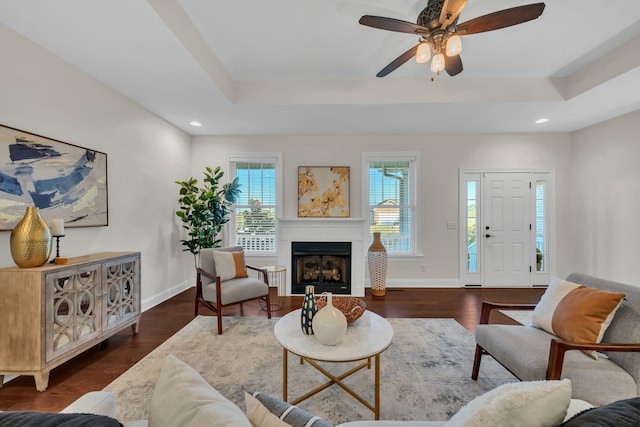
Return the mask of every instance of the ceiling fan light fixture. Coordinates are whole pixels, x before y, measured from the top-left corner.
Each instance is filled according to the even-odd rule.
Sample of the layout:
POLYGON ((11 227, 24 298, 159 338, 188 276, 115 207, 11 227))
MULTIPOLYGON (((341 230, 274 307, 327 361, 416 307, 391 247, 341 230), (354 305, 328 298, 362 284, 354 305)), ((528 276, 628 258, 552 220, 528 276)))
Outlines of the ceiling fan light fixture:
POLYGON ((449 56, 454 56, 458 55, 462 52, 462 48, 461 37, 457 35, 455 35, 448 38, 446 46, 446 55, 449 56))
POLYGON ((428 62, 431 58, 431 46, 427 43, 422 42, 418 47, 416 53, 416 62, 422 64, 428 62))
POLYGON ((431 64, 431 71, 435 73, 438 73, 444 69, 445 67, 444 55, 441 53, 437 53, 433 58, 431 64))

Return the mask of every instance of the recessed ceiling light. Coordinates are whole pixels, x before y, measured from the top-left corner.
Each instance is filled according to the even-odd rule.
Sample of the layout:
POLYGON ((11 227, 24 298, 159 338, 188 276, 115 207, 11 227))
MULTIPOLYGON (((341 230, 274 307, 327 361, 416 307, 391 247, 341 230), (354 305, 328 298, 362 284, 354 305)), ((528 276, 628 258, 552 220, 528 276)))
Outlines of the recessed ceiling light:
POLYGON ((535 121, 536 124, 541 124, 549 122, 549 118, 540 118, 535 121))
POLYGON ((195 127, 199 127, 203 125, 199 122, 195 121, 191 121, 190 124, 191 125, 195 127))

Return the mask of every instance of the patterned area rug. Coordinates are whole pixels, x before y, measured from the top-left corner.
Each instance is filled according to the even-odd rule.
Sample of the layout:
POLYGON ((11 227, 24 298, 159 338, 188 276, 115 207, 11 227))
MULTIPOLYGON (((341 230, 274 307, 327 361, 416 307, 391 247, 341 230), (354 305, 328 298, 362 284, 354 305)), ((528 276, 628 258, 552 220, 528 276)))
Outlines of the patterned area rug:
MULTIPOLYGON (((471 399, 503 383, 517 381, 513 376, 489 357, 484 356, 478 382, 470 378, 475 343, 472 335, 453 319, 410 319, 392 318, 388 320, 395 330, 392 344, 381 356, 381 419, 400 420, 447 420, 471 399)), ((193 367, 214 387, 244 410, 244 391, 259 391, 282 399, 282 350, 273 333, 273 327, 279 318, 253 317, 224 317, 224 333, 221 337, 216 334, 215 317, 199 316, 105 388, 116 395, 118 404, 118 420, 128 421, 146 418, 147 410, 156 380, 166 355, 173 354, 193 367)), ((362 419, 373 419, 373 413, 363 406, 340 388, 335 385, 297 405, 324 418, 333 424, 362 419)), ((324 382, 324 377, 311 366, 298 364, 297 358, 289 357, 289 398, 299 396, 324 382)), ((372 403, 374 394, 374 373, 372 369, 359 372, 345 381, 372 403)), ((348 371, 353 364, 322 364, 333 373, 348 371)))

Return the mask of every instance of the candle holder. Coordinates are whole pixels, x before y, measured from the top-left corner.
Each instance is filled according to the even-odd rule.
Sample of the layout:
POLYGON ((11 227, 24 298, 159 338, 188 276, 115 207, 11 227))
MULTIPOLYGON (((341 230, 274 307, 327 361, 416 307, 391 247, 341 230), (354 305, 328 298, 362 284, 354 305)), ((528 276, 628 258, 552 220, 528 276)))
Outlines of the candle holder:
POLYGON ((56 254, 55 258, 51 261, 51 263, 60 264, 66 264, 67 260, 66 258, 61 258, 60 255, 60 238, 64 237, 66 235, 62 234, 64 235, 57 235, 53 236, 56 240, 56 254))

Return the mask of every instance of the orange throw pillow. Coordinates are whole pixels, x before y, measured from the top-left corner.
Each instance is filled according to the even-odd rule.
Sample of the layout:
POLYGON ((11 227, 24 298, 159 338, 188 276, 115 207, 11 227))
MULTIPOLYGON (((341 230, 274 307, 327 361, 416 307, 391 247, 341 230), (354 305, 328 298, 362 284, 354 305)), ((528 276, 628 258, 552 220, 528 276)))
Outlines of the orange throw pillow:
MULTIPOLYGON (((532 325, 548 332, 566 341, 578 343, 600 343, 605 333, 625 295, 586 287, 585 286, 553 277, 547 289, 533 312, 532 325)), ((584 352, 595 358, 595 352, 584 352)))

